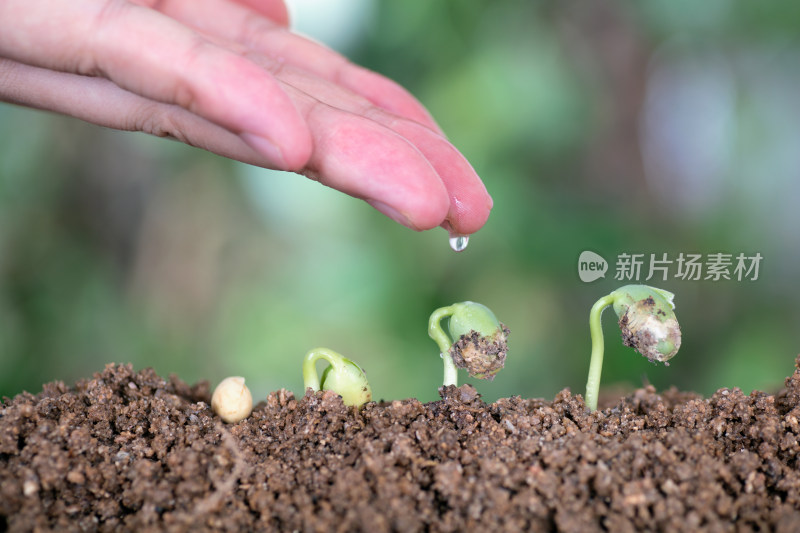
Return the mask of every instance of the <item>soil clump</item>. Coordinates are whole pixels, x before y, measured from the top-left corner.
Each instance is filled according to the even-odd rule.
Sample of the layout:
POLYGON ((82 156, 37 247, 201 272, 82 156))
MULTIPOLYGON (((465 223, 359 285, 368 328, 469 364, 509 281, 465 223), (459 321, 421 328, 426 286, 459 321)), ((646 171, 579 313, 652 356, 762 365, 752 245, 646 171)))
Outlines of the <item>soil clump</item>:
POLYGON ((581 397, 564 390, 552 401, 511 397, 487 405, 470 385, 442 388, 440 401, 423 404, 414 399, 368 404, 360 409, 345 407, 334 392, 309 393, 299 399, 285 389, 270 394, 246 420, 228 426, 211 413, 208 383, 189 386, 173 376, 167 381, 148 369, 136 373, 129 365, 113 365, 70 388, 59 382, 47 384, 39 395, 23 393, 0 404, 0 531, 322 531, 640 531, 800 531, 800 370, 795 370, 777 395, 723 388, 709 398, 670 390, 659 394, 651 387, 640 389, 604 409, 588 414, 581 397))

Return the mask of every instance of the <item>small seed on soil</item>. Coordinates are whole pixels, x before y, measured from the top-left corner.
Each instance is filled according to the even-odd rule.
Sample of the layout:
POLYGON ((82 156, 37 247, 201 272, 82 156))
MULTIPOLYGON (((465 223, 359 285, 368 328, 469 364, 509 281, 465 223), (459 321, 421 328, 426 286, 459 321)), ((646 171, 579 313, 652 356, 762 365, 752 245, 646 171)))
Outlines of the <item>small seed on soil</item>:
POLYGON ((253 403, 251 393, 245 383, 245 378, 236 376, 224 379, 215 389, 211 399, 211 406, 213 411, 226 423, 236 423, 248 417, 252 411, 253 403))

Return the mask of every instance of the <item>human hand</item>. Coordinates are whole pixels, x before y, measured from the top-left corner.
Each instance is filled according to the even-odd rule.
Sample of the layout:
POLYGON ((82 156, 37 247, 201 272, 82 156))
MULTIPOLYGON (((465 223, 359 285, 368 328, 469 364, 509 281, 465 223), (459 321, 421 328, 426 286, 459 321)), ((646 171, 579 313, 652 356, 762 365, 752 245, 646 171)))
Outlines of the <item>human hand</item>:
POLYGON ((112 128, 168 136, 226 157, 269 168, 295 171, 365 201, 394 220, 418 231, 442 225, 455 234, 472 234, 483 226, 493 204, 481 181, 464 157, 447 141, 424 107, 400 86, 382 76, 352 64, 337 53, 287 30, 288 14, 281 0, 5 0, 0 3, 0 100, 53 111, 112 128))

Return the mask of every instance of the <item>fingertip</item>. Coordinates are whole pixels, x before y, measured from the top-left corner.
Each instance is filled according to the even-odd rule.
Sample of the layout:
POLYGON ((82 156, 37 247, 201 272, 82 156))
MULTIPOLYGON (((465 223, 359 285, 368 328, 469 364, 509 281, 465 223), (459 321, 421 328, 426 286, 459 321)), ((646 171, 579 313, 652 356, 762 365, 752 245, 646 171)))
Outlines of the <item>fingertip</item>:
POLYGON ((318 106, 314 121, 320 131, 327 131, 327 135, 317 137, 311 162, 312 170, 322 183, 352 196, 361 198, 385 215, 403 225, 417 231, 435 228, 445 220, 451 207, 447 190, 431 164, 415 146, 393 131, 374 122, 354 115, 342 115, 337 111, 318 106))
POLYGON ((418 230, 412 219, 405 214, 399 211, 394 207, 382 201, 369 199, 364 200, 374 208, 392 220, 411 229, 418 230))
POLYGON ((417 147, 436 171, 448 194, 448 212, 446 217, 454 233, 469 235, 481 229, 488 219, 493 205, 493 201, 481 179, 467 160, 452 144, 443 137, 417 123, 409 121, 398 121, 393 124, 394 129, 417 147))
POLYGON ((423 231, 432 229, 442 225, 446 218, 449 208, 446 194, 438 195, 434 193, 417 198, 415 202, 396 202, 394 198, 387 198, 383 200, 371 199, 364 199, 367 203, 380 212, 394 221, 415 231, 423 231))
POLYGON ((412 207, 410 219, 413 224, 408 226, 417 231, 423 231, 432 229, 441 225, 442 221, 446 218, 449 211, 449 202, 446 193, 439 195, 432 195, 420 198, 421 201, 412 207))
POLYGON ((449 213, 450 205, 446 191, 437 186, 434 179, 428 181, 427 192, 423 194, 396 194, 381 195, 379 199, 366 197, 365 201, 374 208, 394 221, 415 231, 423 231, 432 229, 442 225, 449 213))
POLYGON ((458 198, 457 196, 451 196, 450 200, 451 204, 447 219, 451 231, 456 234, 463 235, 470 235, 475 233, 481 229, 487 222, 493 206, 493 200, 489 194, 484 189, 484 194, 479 194, 474 197, 468 202, 458 198))

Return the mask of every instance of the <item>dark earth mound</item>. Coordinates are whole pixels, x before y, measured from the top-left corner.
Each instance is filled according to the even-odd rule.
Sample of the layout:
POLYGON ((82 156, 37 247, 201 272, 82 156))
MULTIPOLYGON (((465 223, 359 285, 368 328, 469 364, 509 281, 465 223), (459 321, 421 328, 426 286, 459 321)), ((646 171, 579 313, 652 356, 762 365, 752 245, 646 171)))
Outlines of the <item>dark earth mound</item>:
POLYGON ((286 390, 273 393, 243 422, 226 426, 210 411, 207 383, 190 387, 174 377, 167 382, 149 369, 136 373, 128 366, 111 366, 71 389, 58 382, 46 385, 40 395, 21 394, 0 406, 0 530, 19 531, 209 531, 548 531, 800 531, 800 472, 798 463, 800 422, 800 370, 786 380, 786 389, 775 395, 721 389, 708 400, 670 390, 660 395, 651 387, 639 390, 602 411, 587 414, 580 397, 563 390, 552 402, 514 397, 486 405, 471 386, 443 388, 441 401, 423 404, 414 399, 347 409, 334 393, 309 394, 299 400, 286 390))

